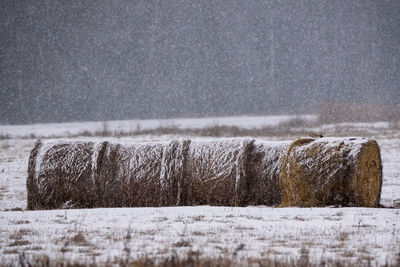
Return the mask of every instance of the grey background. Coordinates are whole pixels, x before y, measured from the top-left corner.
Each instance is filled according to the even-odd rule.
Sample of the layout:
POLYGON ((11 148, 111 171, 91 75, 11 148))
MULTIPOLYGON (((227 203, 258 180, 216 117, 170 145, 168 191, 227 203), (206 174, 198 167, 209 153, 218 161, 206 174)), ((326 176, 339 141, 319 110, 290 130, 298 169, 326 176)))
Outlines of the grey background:
POLYGON ((119 1, 0 0, 0 124, 16 124, 40 122, 180 117, 245 114, 266 114, 314 112, 327 102, 337 101, 350 104, 387 105, 400 104, 400 1, 345 0, 329 1, 306 0, 300 1, 204 1, 171 1, 165 0, 119 1))

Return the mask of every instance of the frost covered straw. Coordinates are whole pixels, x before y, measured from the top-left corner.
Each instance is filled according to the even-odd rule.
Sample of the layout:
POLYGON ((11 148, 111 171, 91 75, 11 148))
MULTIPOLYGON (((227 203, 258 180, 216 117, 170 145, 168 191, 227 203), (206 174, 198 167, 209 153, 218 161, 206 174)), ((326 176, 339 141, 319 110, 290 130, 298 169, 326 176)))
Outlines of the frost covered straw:
POLYGON ((187 149, 188 140, 178 141, 175 140, 167 143, 126 143, 122 144, 108 143, 107 147, 104 153, 99 175, 96 180, 100 184, 101 200, 98 206, 105 207, 128 207, 135 206, 139 207, 164 206, 169 206, 180 205, 181 194, 182 188, 181 184, 183 173, 184 155, 187 149))
POLYGON ((254 140, 248 139, 218 139, 207 141, 192 141, 189 147, 186 163, 185 176, 185 180, 187 188, 187 205, 218 205, 239 206, 248 205, 247 195, 248 191, 248 158, 254 146, 254 140))
POLYGON ((289 147, 286 154, 283 159, 279 180, 280 187, 283 193, 283 199, 282 206, 326 206, 331 205, 377 207, 379 205, 382 181, 382 167, 379 147, 376 141, 363 138, 301 138, 294 141, 289 147))
POLYGON ((107 207, 156 206, 168 206, 179 205, 180 183, 182 179, 182 167, 184 148, 187 144, 188 140, 153 143, 127 143, 64 141, 38 141, 33 149, 29 160, 27 185, 28 195, 28 209, 84 208, 107 207))
POLYGON ((59 141, 37 141, 29 158, 27 185, 28 202, 27 209, 45 209, 66 208, 72 205, 78 207, 94 207, 98 200, 98 192, 96 183, 96 179, 101 163, 100 161, 106 147, 106 143, 82 142, 78 141, 73 142, 59 141))
POLYGON ((37 141, 29 159, 27 186, 28 192, 28 209, 82 208, 109 207, 197 205, 222 205, 235 206, 258 205, 307 206, 320 206, 333 205, 378 207, 382 180, 382 169, 379 148, 375 141, 361 138, 303 138, 290 142, 271 142, 248 139, 174 140, 169 142, 139 143, 127 143, 67 141, 37 141))
POLYGON ((283 159, 291 142, 289 141, 262 141, 258 140, 254 142, 254 147, 250 154, 248 165, 249 171, 248 181, 249 187, 247 199, 247 205, 265 205, 272 206, 279 205, 282 200, 282 191, 279 185, 279 176, 281 171, 283 159))

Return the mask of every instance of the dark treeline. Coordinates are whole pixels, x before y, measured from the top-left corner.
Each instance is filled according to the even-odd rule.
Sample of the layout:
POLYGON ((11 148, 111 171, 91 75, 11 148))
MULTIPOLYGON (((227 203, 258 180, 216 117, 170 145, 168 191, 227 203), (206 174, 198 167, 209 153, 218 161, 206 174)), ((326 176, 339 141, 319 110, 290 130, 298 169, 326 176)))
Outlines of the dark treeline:
POLYGON ((296 1, 215 1, 121 0, 117 1, 45 0, 30 1, 0 0, 0 124, 63 121, 202 116, 213 115, 288 113, 299 112, 312 112, 322 104, 333 101, 377 105, 400 104, 400 1, 360 0, 318 1, 314 0, 296 1))

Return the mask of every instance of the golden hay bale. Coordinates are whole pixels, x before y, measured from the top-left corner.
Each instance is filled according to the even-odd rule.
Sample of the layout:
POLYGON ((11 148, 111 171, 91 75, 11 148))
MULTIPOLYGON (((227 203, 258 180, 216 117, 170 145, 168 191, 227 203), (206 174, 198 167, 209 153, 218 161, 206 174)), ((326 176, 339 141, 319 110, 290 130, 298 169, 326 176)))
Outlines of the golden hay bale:
POLYGON ((101 197, 101 207, 134 207, 174 206, 179 203, 179 194, 181 190, 180 185, 183 173, 183 154, 188 141, 172 141, 168 143, 134 143, 116 144, 112 143, 108 144, 102 161, 100 174, 96 182, 98 186, 101 197))
POLYGON ((28 199, 28 209, 52 209, 74 207, 76 208, 93 206, 98 201, 93 176, 97 172, 96 168, 98 155, 105 149, 103 143, 85 142, 51 141, 38 141, 31 153, 29 161, 27 185, 28 199))
POLYGON ((248 157, 252 149, 254 140, 244 139, 233 139, 231 140, 197 141, 192 141, 189 147, 185 173, 187 184, 187 200, 184 202, 189 205, 221 205, 240 206, 245 204, 247 191, 247 169, 248 157))
POLYGON ((375 141, 362 138, 322 138, 318 139, 310 138, 303 138, 295 141, 290 145, 287 154, 284 158, 281 172, 279 178, 279 183, 283 193, 283 199, 282 206, 325 206, 329 205, 354 206, 377 207, 379 204, 382 180, 382 168, 379 147, 375 141))
POLYGON ((253 150, 249 158, 249 175, 248 179, 249 187, 249 192, 247 198, 247 205, 279 205, 282 200, 282 192, 279 183, 279 176, 281 169, 283 159, 290 144, 290 142, 272 141, 273 142, 265 141, 255 141, 253 150))

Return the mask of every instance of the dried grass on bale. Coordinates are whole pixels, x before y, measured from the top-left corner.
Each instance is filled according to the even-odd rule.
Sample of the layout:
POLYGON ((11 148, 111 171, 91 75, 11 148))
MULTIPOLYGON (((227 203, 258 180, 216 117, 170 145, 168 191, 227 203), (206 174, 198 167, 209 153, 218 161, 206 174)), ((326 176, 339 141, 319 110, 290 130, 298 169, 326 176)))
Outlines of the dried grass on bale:
POLYGON ((251 139, 227 139, 194 141, 184 140, 159 143, 125 143, 62 141, 37 141, 29 159, 27 186, 28 192, 28 209, 84 208, 105 207, 133 207, 189 205, 225 205, 234 206, 257 205, 308 206, 322 206, 331 205, 376 207, 379 203, 382 180, 382 171, 379 147, 375 141, 359 138, 303 138, 292 142, 275 142, 255 141, 251 139))
POLYGON ((72 141, 40 141, 36 143, 29 160, 27 185, 28 193, 28 209, 86 208, 105 207, 162 206, 180 205, 182 192, 184 163, 189 144, 188 140, 165 143, 129 143, 121 144, 105 142, 100 143, 72 141))
POLYGON ((115 207, 138 206, 140 205, 149 206, 158 204, 157 196, 159 196, 159 179, 161 171, 161 157, 163 150, 162 144, 140 144, 130 145, 109 143, 106 148, 100 169, 99 176, 96 183, 101 193, 101 202, 98 206, 105 207, 115 207), (153 194, 153 199, 142 198, 148 194, 153 194))
POLYGON ((254 144, 254 148, 249 159, 249 178, 248 176, 249 189, 247 205, 279 205, 282 200, 282 191, 279 185, 279 175, 281 170, 283 159, 290 144, 290 142, 285 142, 277 141, 273 142, 261 141, 256 141, 254 144))
POLYGON ((93 176, 97 171, 96 169, 98 156, 104 149, 103 143, 85 142, 49 141, 38 141, 31 153, 29 161, 27 185, 28 199, 28 209, 52 209, 72 207, 88 207, 96 205, 98 195, 95 186, 93 176))
POLYGON ((382 180, 382 168, 379 147, 375 141, 362 138, 322 138, 318 139, 310 138, 303 138, 295 141, 291 144, 286 155, 283 160, 282 170, 279 177, 279 183, 283 193, 283 199, 282 206, 326 206, 330 205, 351 206, 377 207, 379 204, 382 180))
POLYGON ((160 206, 183 205, 187 196, 187 185, 185 177, 185 171, 187 168, 187 162, 188 152, 191 141, 186 139, 181 141, 171 141, 167 147, 165 147, 162 160, 164 168, 163 167, 160 179, 161 184, 162 196, 160 203, 160 206))
POLYGON ((187 167, 185 170, 185 175, 188 185, 187 205, 217 205, 240 206, 244 205, 247 197, 248 184, 246 179, 248 170, 248 158, 253 147, 254 140, 246 139, 234 139, 230 140, 200 141, 192 141, 189 147, 187 161, 187 167))
POLYGON ((102 196, 101 203, 101 207, 146 207, 171 206, 179 204, 183 171, 183 156, 187 140, 182 141, 172 141, 168 143, 141 143, 119 144, 110 143, 107 147, 101 167, 99 178, 97 182, 102 196))

